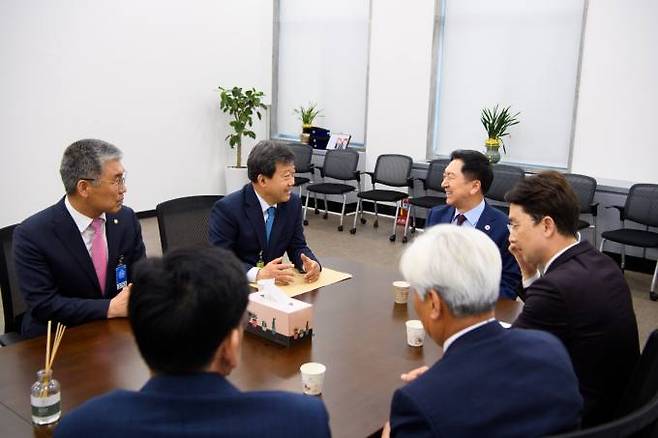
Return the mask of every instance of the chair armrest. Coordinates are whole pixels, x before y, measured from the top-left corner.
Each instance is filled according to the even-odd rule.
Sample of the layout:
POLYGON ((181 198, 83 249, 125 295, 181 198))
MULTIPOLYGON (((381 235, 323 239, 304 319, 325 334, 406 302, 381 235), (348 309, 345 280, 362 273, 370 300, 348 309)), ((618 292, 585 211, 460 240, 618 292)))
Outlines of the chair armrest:
POLYGON ((320 165, 315 166, 314 164, 314 169, 318 169, 320 172, 321 177, 324 178, 324 166, 320 165))
POLYGON ((607 206, 605 207, 606 209, 613 208, 617 209, 619 213, 619 217, 621 221, 624 221, 625 219, 625 211, 623 206, 615 205, 613 206, 607 206))
POLYGON ((423 189, 426 191, 428 190, 427 185, 427 178, 425 177, 418 177, 414 179, 420 181, 421 181, 423 185, 423 189))
POLYGON ((407 180, 407 185, 412 191, 414 188, 414 184, 415 178, 411 177, 410 176, 407 180))
POLYGON ((590 214, 595 217, 596 217, 598 213, 598 209, 599 203, 594 203, 589 206, 589 214, 590 214))

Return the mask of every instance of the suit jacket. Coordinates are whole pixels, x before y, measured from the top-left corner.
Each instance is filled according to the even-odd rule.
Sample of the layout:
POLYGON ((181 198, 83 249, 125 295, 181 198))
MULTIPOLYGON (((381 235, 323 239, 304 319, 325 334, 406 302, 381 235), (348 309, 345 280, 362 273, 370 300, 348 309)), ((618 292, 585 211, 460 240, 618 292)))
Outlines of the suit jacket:
MULTIPOLYGON (((509 238, 508 219, 502 212, 492 207, 485 203, 485 207, 475 227, 489 236, 496 244, 500 251, 502 262, 502 271, 499 294, 503 298, 515 299, 521 286, 521 276, 520 271, 515 259, 508 249, 509 245, 508 238, 509 238)), ((427 221, 427 226, 443 223, 451 223, 455 214, 455 208, 449 205, 431 208, 427 221)))
POLYGON ((105 293, 103 297, 92 261, 77 226, 66 208, 63 197, 58 203, 28 218, 15 229, 13 239, 14 260, 18 280, 27 308, 22 324, 22 334, 27 337, 37 336, 45 333, 48 320, 60 322, 68 326, 77 325, 88 321, 106 318, 110 299, 117 294, 115 270, 121 258, 126 265, 130 282, 133 264, 145 255, 140 225, 132 209, 123 206, 117 214, 106 213, 106 238, 108 246, 108 260, 105 293))
POLYGON ((534 282, 520 294, 525 304, 522 312, 514 323, 514 327, 540 329, 552 333, 561 340, 569 352, 580 383, 580 389, 585 401, 583 426, 590 426, 610 420, 639 356, 639 345, 637 325, 629 289, 622 272, 612 259, 596 250, 587 242, 581 242, 563 253, 550 265, 544 276, 534 282))
POLYGON ((233 251, 239 259, 243 261, 246 273, 257 264, 261 250, 263 259, 266 264, 287 252, 291 262, 301 271, 303 267, 301 257, 302 253, 313 260, 317 259, 305 241, 302 222, 301 202, 299 196, 293 193, 287 202, 277 204, 276 213, 270 237, 269 244, 266 239, 265 224, 260 204, 251 182, 240 190, 230 194, 215 203, 211 212, 209 226, 209 235, 210 243, 233 251))
POLYGON ((90 400, 71 412, 64 415, 55 431, 55 437, 136 438, 161 437, 228 437, 232 438, 249 437, 330 437, 330 432, 327 412, 321 399, 304 395, 281 392, 241 392, 220 375, 211 372, 178 376, 156 376, 150 379, 139 392, 118 390, 90 400))
POLYGON ((395 392, 392 400, 390 420, 392 437, 537 437, 578 428, 582 399, 578 391, 578 383, 567 353, 559 341, 550 334, 538 331, 503 329, 497 321, 493 321, 461 336, 449 347, 442 358, 420 377, 395 392))

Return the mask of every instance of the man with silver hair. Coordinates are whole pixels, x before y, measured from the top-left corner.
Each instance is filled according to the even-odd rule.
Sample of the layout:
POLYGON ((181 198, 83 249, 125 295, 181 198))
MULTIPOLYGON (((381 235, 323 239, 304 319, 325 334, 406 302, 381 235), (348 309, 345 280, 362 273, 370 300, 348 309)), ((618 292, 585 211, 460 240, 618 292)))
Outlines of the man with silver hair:
POLYGON ((126 316, 133 264, 145 255, 140 225, 133 210, 122 205, 127 190, 125 182, 126 174, 121 162, 122 152, 113 145, 102 140, 86 139, 75 142, 66 148, 61 162, 60 171, 66 194, 58 203, 26 219, 14 231, 14 259, 19 285, 27 306, 22 322, 22 336, 29 337, 43 334, 49 320, 71 326, 93 320, 126 316))
POLYGON ((479 230, 447 224, 434 226, 415 240, 402 256, 400 266, 402 274, 415 290, 413 297, 414 307, 428 335, 443 348, 443 357, 431 367, 422 367, 401 376, 407 384, 394 392, 389 423, 385 427, 383 436, 445 436, 478 437, 484 436, 533 437, 575 429, 579 424, 582 399, 578 390, 578 383, 567 352, 558 339, 545 332, 526 330, 504 329, 494 317, 494 308, 498 298, 502 264, 499 250, 490 238, 479 230))

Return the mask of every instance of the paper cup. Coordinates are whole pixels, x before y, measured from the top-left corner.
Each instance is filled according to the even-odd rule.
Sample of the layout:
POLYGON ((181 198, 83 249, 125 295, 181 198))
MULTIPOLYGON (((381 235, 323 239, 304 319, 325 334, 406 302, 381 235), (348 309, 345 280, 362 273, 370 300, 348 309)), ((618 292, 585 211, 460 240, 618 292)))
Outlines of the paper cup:
POLYGON ((408 282, 402 281, 393 281, 394 302, 399 304, 403 304, 407 303, 409 292, 410 286, 408 282))
POLYGON ((409 346, 418 347, 422 346, 424 341, 425 333, 421 320, 407 320, 406 323, 407 338, 407 342, 409 346))
POLYGON ((300 369, 304 393, 310 395, 318 395, 322 393, 322 388, 326 370, 326 366, 320 363, 312 362, 301 364, 300 369))

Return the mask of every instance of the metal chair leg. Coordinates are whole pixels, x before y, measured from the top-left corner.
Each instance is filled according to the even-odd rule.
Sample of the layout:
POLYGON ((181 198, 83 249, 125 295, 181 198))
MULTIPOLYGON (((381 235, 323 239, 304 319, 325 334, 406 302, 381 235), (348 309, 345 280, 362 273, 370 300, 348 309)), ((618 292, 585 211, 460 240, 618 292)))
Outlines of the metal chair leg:
POLYGON ((375 220, 373 224, 373 226, 374 228, 378 228, 378 205, 376 201, 374 201, 374 206, 375 220))
POLYGON ((323 217, 323 219, 327 219, 328 217, 328 207, 327 200, 327 196, 325 193, 324 198, 324 203, 325 211, 323 217))
POLYGON ((622 245, 621 254, 621 269, 624 270, 625 268, 625 245, 622 245))
POLYGON ((356 211, 355 212, 353 226, 351 230, 350 231, 351 234, 355 234, 356 232, 356 224, 359 214, 358 216, 360 206, 361 204, 361 198, 358 198, 357 203, 356 211))
POLYGON ((650 291, 650 298, 652 301, 656 301, 658 299, 658 295, 655 291, 656 282, 658 275, 658 261, 657 259, 656 265, 652 279, 650 291))
POLYGON ((396 240, 397 220, 400 208, 400 202, 399 200, 396 204, 396 209, 393 222, 393 227, 392 234, 389 238, 390 241, 393 242, 396 240))
POLYGON ((600 252, 603 253, 604 243, 605 245, 606 239, 604 238, 602 238, 599 249, 600 252))
POLYGON ((346 194, 343 194, 343 201, 340 218, 340 223, 338 227, 338 231, 342 232, 343 230, 343 221, 345 212, 346 202, 346 194))
POLYGON ((413 206, 410 204, 408 209, 408 213, 406 217, 404 229, 403 239, 402 242, 405 243, 407 242, 407 234, 409 226, 410 219, 412 210, 413 210, 413 206))

